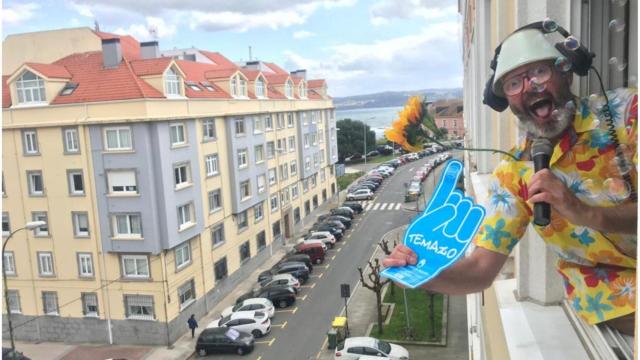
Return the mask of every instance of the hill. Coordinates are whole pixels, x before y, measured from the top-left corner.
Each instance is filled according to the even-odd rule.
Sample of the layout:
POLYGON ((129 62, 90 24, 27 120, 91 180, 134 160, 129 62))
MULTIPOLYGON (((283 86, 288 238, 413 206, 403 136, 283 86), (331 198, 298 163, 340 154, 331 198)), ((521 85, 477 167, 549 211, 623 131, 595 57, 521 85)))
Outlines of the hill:
POLYGON ((409 91, 389 91, 370 94, 358 95, 343 97, 334 97, 333 102, 337 109, 345 110, 350 109, 388 107, 403 106, 410 96, 421 95, 430 101, 442 99, 447 99, 462 98, 462 88, 454 88, 452 89, 428 89, 409 91))

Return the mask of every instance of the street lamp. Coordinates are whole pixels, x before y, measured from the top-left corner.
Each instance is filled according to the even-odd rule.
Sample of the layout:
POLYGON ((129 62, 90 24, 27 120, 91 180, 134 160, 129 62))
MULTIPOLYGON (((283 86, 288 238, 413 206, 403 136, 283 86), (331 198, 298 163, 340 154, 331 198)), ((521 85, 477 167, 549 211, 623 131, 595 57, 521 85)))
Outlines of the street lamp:
MULTIPOLYGON (((15 346, 11 316, 11 312, 9 304, 9 299, 7 282, 6 273, 6 266, 3 265, 2 267, 4 290, 5 303, 7 311, 8 322, 12 353, 15 353, 15 346)), ((6 246, 11 237, 17 232, 25 229, 30 230, 46 225, 46 221, 32 221, 34 222, 29 222, 23 227, 18 229, 11 232, 7 238, 3 243, 2 250, 3 260, 4 262, 4 258, 5 250, 6 246)))
MULTIPOLYGON (((363 127, 364 145, 364 163, 366 169, 367 159, 367 152, 366 141, 367 141, 366 121, 363 121, 363 127)), ((375 119, 375 117, 370 117, 365 120, 370 120, 375 119)))

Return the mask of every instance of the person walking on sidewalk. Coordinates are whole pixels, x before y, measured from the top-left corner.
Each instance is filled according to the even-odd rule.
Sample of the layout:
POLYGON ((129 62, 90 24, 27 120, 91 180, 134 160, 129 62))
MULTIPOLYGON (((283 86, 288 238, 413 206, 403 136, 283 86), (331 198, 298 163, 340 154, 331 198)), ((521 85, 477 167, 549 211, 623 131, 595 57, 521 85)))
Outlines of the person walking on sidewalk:
POLYGON ((187 320, 188 326, 191 330, 192 338, 196 337, 195 336, 195 330, 198 326, 198 324, 195 318, 195 316, 193 313, 188 320, 188 322, 187 320))

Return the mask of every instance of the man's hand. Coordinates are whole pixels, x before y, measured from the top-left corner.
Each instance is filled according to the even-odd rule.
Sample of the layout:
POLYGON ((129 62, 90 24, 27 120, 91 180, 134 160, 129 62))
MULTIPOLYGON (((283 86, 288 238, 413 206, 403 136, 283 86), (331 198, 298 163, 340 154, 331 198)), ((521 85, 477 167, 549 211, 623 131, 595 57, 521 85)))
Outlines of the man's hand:
POLYGON ((559 215, 575 225, 584 226, 594 226, 589 220, 592 208, 578 199, 572 191, 548 169, 542 169, 532 176, 528 186, 528 194, 534 194, 527 199, 531 203, 544 202, 548 203, 559 215))
POLYGON ((402 267, 408 265, 415 265, 417 261, 417 257, 415 253, 408 247, 402 244, 398 244, 394 249, 391 254, 382 261, 382 265, 385 267, 402 267))

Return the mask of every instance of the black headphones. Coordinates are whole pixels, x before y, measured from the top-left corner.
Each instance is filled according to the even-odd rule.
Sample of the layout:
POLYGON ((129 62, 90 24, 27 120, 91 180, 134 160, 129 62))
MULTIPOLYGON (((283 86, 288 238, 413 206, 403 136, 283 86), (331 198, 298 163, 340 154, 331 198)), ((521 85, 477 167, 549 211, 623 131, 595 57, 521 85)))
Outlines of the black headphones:
MULTIPOLYGON (((566 48, 564 41, 555 43, 555 48, 570 62, 572 72, 580 76, 586 76, 592 64, 595 54, 591 52, 580 42, 578 49, 572 50, 566 48)), ((490 67, 494 72, 490 77, 486 83, 483 95, 483 103, 495 110, 502 113, 508 106, 508 102, 506 98, 498 95, 493 92, 493 85, 496 67, 497 67, 497 60, 501 50, 502 42, 495 50, 494 57, 490 63, 490 67)), ((570 33, 560 26, 554 23, 556 28, 552 30, 547 29, 541 20, 524 26, 514 31, 514 33, 520 31, 528 29, 536 29, 544 33, 551 33, 557 31, 566 39, 570 37, 570 33)))

